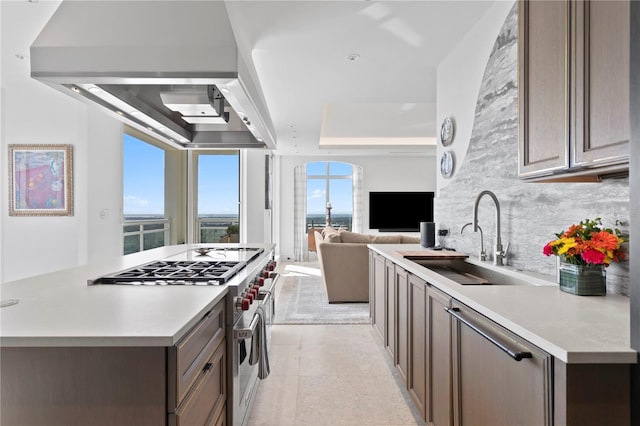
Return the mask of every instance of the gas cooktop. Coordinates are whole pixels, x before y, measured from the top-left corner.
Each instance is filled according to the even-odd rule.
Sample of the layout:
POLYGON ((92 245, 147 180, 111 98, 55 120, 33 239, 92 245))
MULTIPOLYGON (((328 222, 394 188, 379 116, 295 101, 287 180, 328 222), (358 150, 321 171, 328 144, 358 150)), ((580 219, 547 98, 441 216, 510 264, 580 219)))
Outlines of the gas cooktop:
POLYGON ((229 261, 155 261, 140 266, 109 275, 104 276, 89 282, 89 284, 145 285, 221 285, 225 283, 246 266, 247 262, 229 261))
POLYGON ((222 285, 226 283, 241 270, 247 266, 250 262, 262 253, 264 249, 248 248, 212 248, 205 250, 201 248, 187 251, 163 260, 154 261, 125 270, 103 276, 93 280, 88 280, 89 285, 103 284, 124 285, 195 285, 199 286, 212 285, 222 285), (223 257, 218 260, 214 257, 223 257))

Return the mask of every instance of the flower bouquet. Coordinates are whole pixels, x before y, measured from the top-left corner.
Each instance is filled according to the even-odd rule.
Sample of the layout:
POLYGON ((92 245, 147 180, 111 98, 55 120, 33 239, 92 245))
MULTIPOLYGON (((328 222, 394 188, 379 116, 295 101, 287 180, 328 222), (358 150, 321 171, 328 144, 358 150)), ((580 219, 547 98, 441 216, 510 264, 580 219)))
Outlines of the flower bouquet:
POLYGON ((605 268, 613 262, 617 262, 626 258, 620 246, 628 240, 622 236, 620 230, 616 229, 603 228, 600 217, 593 220, 586 219, 577 225, 571 225, 566 231, 556 234, 557 238, 547 243, 543 248, 543 252, 546 256, 555 255, 561 259, 559 266, 559 282, 561 290, 582 295, 601 295, 606 294, 606 281, 605 268))
POLYGON ((628 240, 622 237, 620 230, 603 228, 600 217, 593 220, 586 219, 577 225, 571 225, 568 230, 556 234, 557 238, 544 246, 543 252, 546 256, 555 255, 559 256, 567 263, 578 265, 585 265, 590 264, 607 266, 612 262, 618 262, 626 257, 621 249, 621 244, 628 240))

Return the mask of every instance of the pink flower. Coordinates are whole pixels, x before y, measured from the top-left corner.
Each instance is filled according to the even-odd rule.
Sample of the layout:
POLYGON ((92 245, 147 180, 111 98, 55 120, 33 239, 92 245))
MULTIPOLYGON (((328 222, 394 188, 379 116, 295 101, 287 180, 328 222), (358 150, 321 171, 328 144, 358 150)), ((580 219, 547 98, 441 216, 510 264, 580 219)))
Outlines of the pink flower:
POLYGON ((549 256, 553 254, 553 249, 550 244, 546 244, 543 249, 543 254, 547 256, 549 256))
POLYGON ((603 264, 605 259, 605 254, 597 250, 593 249, 585 249, 581 255, 584 261, 589 264, 603 264))

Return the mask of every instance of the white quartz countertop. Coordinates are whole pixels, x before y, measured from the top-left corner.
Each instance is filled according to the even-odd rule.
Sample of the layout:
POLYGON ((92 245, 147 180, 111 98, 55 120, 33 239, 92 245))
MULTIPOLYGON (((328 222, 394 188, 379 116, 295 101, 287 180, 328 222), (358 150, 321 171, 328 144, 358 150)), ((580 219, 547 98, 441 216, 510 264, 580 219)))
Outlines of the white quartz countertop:
POLYGON ((561 291, 552 277, 509 271, 521 277, 530 278, 535 285, 460 285, 418 264, 399 255, 397 251, 422 249, 419 245, 402 245, 380 244, 368 245, 370 249, 382 255, 466 305, 566 363, 637 363, 637 353, 630 346, 630 321, 629 298, 625 296, 609 294, 605 296, 579 296, 561 291))
MULTIPOLYGON (((179 245, 159 248, 125 256, 98 264, 88 265, 25 279, 0 284, 0 298, 4 301, 8 299, 18 299, 18 304, 0 308, 0 345, 5 346, 172 346, 216 304, 227 295, 227 286, 145 286, 123 285, 86 285, 88 280, 146 263, 182 253, 203 245, 179 245)), ((243 279, 243 275, 248 273, 246 268, 230 281, 243 279)))

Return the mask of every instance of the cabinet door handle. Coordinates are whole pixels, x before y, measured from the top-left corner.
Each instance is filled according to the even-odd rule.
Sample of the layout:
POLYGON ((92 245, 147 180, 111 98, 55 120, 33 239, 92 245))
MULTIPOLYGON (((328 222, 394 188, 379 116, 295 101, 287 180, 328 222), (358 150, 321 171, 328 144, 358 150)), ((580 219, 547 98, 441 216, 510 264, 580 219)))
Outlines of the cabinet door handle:
POLYGON ((447 312, 458 320, 466 325, 486 339, 492 343, 501 350, 508 354, 512 358, 516 361, 520 361, 525 358, 532 358, 532 353, 530 352, 516 351, 506 346, 497 340, 489 334, 480 328, 478 325, 474 324, 464 317, 459 313, 460 309, 455 307, 451 308, 444 308, 447 312))
POLYGON ((213 367, 213 363, 209 362, 208 364, 207 362, 203 368, 203 372, 207 372, 213 367))

